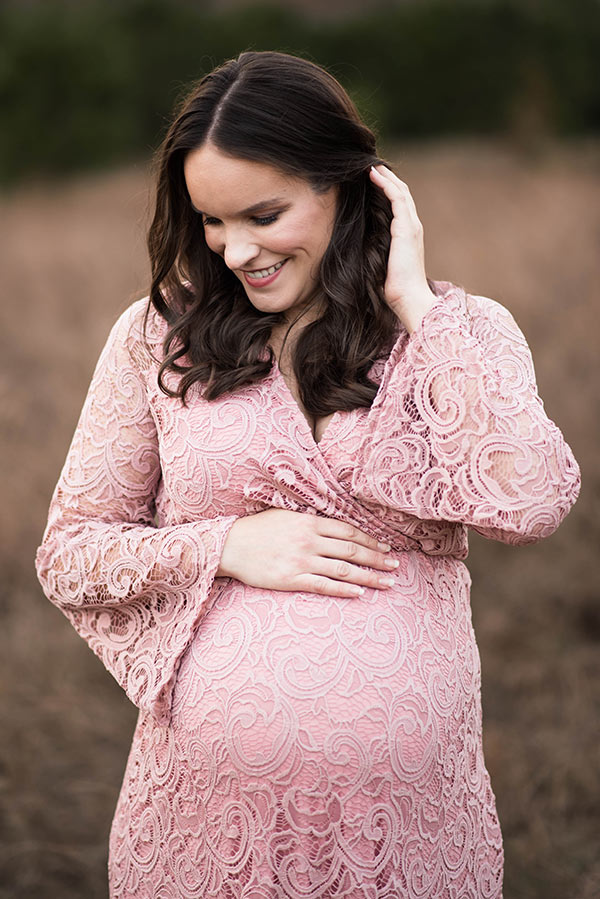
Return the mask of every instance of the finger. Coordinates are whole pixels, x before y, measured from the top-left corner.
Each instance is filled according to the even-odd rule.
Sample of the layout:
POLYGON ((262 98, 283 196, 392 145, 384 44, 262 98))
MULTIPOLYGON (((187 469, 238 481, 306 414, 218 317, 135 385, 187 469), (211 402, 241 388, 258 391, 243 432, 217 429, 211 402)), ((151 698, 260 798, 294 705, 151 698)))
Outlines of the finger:
POLYGON ((397 186, 402 190, 410 193, 410 190, 407 184, 398 177, 392 169, 382 164, 376 167, 372 167, 372 171, 376 172, 383 179, 389 181, 397 186))
POLYGON ((347 582, 351 584, 378 589, 386 589, 394 584, 394 580, 389 571, 385 574, 358 567, 346 561, 321 557, 315 557, 311 565, 314 574, 324 576, 328 579, 347 582))
POLYGON ((398 565, 398 561, 392 558, 384 552, 374 549, 351 540, 341 540, 329 537, 324 537, 319 545, 318 550, 319 554, 326 558, 351 562, 355 565, 363 565, 385 570, 395 569, 398 565))
POLYGON ((325 575, 317 574, 306 574, 296 578, 289 589, 321 595, 345 598, 358 598, 366 592, 367 587, 358 584, 330 578, 325 575))
POLYGON ((381 542, 357 528, 349 523, 339 521, 333 518, 326 518, 318 516, 316 520, 317 534, 324 537, 329 537, 354 542, 372 549, 378 549, 381 551, 389 551, 390 547, 389 544, 381 542))
POLYGON ((399 185, 390 177, 391 173, 389 170, 383 170, 383 167, 376 168, 372 166, 370 173, 373 181, 381 186, 383 190, 387 193, 393 188, 399 189, 399 185))
POLYGON ((372 167, 371 170, 377 176, 376 180, 380 185, 390 200, 404 201, 416 216, 416 206, 408 185, 400 179, 388 168, 384 166, 379 166, 378 168, 372 167))
POLYGON ((329 578, 323 575, 313 574, 311 575, 307 574, 296 579, 293 589, 299 591, 344 598, 357 598, 365 594, 365 587, 355 584, 329 578))

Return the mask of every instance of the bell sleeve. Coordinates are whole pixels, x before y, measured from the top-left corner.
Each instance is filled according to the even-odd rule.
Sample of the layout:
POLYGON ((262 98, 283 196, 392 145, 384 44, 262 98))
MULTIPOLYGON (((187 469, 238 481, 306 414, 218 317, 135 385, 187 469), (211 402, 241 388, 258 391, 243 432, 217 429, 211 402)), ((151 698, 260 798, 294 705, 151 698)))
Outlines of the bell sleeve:
POLYGON ((210 603, 213 584, 226 538, 235 516, 157 527, 155 523, 155 497, 161 474, 157 430, 150 406, 141 358, 140 322, 144 301, 137 301, 118 319, 100 356, 63 469, 52 498, 47 525, 35 558, 36 570, 45 594, 65 615, 138 708, 150 712, 161 725, 169 722, 171 699, 179 663, 210 603))
POLYGON ((352 480, 352 493, 364 503, 429 520, 463 523, 488 538, 514 544, 530 544, 550 535, 562 521, 579 495, 580 470, 558 427, 547 416, 537 390, 531 353, 511 314, 502 305, 486 297, 467 295, 462 288, 453 287, 432 306, 410 338, 403 329, 386 364, 380 389, 368 417, 367 437, 360 445, 352 480))

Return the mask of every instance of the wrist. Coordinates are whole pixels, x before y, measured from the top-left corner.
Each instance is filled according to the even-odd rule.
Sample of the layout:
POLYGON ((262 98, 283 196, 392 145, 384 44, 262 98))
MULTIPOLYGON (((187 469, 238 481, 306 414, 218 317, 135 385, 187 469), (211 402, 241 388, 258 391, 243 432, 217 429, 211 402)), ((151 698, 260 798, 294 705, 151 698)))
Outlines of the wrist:
POLYGON ((405 297, 398 301, 388 303, 410 335, 417 329, 425 316, 438 300, 438 297, 427 287, 423 290, 405 297))
POLYGON ((235 563, 237 554, 235 546, 236 532, 239 528, 238 526, 241 519, 237 519, 230 528, 224 542, 218 567, 214 577, 236 577, 235 570, 235 563))

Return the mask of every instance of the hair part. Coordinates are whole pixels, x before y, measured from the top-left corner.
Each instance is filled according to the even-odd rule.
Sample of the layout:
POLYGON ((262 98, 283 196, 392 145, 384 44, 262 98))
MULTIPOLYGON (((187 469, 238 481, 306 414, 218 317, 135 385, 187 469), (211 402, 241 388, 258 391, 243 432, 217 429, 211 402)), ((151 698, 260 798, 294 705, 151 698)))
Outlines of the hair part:
POLYGON ((155 214, 147 237, 152 271, 150 302, 169 325, 163 344, 164 357, 159 370, 159 385, 165 394, 182 398, 183 404, 192 385, 199 385, 208 401, 265 378, 274 363, 273 351, 267 347, 272 328, 285 322, 285 313, 262 313, 251 304, 239 280, 206 244, 201 218, 193 211, 183 174, 186 155, 210 141, 219 150, 237 158, 269 164, 290 175, 304 179, 318 192, 338 187, 337 213, 332 236, 321 262, 318 288, 323 310, 319 318, 304 326, 292 350, 292 364, 304 408, 317 417, 339 410, 371 405, 379 387, 367 377, 373 362, 388 353, 398 332, 398 320, 383 295, 390 241, 391 208, 388 200, 369 178, 369 168, 383 161, 377 154, 375 137, 338 81, 323 68, 307 60, 281 53, 246 51, 203 77, 182 103, 158 152, 155 214), (175 390, 166 385, 167 371, 180 376, 175 390))

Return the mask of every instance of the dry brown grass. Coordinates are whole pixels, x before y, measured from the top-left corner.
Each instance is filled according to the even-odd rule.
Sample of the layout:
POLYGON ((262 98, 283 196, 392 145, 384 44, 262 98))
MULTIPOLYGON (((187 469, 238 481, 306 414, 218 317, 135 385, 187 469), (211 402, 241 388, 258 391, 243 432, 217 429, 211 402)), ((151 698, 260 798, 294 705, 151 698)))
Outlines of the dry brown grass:
MULTIPOLYGON (((473 538, 471 557, 474 618, 482 657, 486 756, 497 798, 506 844, 505 899, 591 899, 600 895, 599 670, 600 622, 597 567, 599 519, 597 286, 599 282, 600 192, 598 144, 547 147, 539 158, 524 157, 498 146, 471 144, 396 149, 397 171, 411 188, 425 226, 428 273, 503 301, 513 312, 530 341, 547 410, 563 429, 583 468, 581 500, 556 535, 538 546, 515 549, 473 538)), ((147 171, 144 167, 60 184, 31 186, 1 201, 0 243, 3 301, 0 311, 2 468, 6 476, 1 516, 3 680, 7 702, 1 747, 0 897, 106 897, 106 839, 135 720, 135 710, 66 621, 42 596, 33 571, 33 556, 44 526, 50 494, 60 470, 97 355, 117 314, 145 288, 147 273, 143 242, 147 201, 147 171)))

